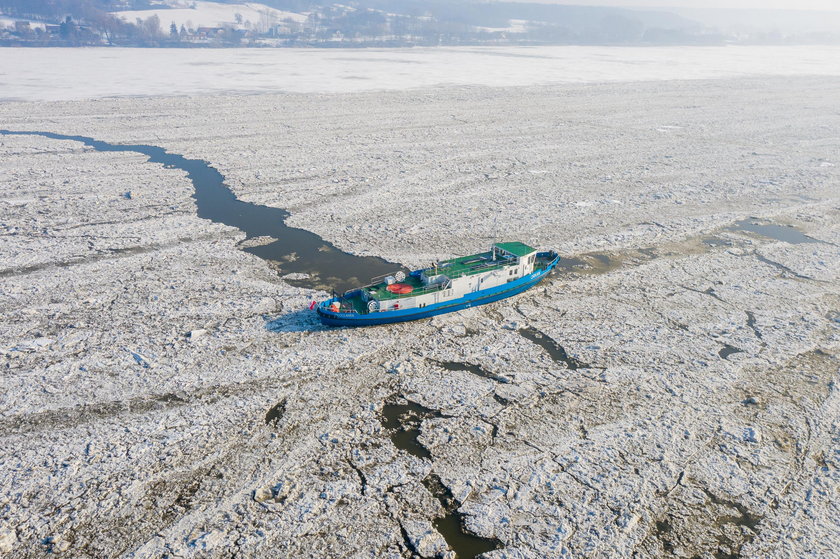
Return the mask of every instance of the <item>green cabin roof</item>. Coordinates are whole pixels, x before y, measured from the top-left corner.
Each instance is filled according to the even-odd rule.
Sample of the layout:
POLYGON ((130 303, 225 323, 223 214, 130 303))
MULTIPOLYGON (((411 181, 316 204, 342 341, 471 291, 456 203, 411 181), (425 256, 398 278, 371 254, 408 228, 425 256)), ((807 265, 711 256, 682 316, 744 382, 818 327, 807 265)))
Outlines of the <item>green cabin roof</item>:
POLYGON ((495 246, 518 257, 523 257, 537 250, 520 242, 503 242, 501 243, 495 243, 495 246))

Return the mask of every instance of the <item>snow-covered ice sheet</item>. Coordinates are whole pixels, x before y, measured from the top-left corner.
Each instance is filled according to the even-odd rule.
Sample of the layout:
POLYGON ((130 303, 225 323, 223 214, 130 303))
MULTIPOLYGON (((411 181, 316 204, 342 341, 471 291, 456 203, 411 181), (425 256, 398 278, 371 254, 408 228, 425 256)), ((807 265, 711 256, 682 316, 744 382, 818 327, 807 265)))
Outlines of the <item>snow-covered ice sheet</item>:
POLYGON ((717 47, 565 47, 489 47, 382 49, 162 49, 104 48, 63 49, 9 48, 0 50, 0 100, 64 100, 121 96, 192 95, 198 94, 288 92, 341 92, 428 87, 444 84, 500 86, 520 86, 551 83, 580 83, 718 78, 755 75, 778 76, 809 75, 840 76, 840 47, 757 47, 739 46, 717 47))

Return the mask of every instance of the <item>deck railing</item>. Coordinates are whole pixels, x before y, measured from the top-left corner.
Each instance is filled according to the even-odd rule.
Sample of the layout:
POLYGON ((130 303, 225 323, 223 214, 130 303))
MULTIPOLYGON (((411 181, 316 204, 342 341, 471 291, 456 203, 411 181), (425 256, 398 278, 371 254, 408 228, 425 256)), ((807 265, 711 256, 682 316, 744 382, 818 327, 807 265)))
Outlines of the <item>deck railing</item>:
POLYGON ((397 270, 397 271, 390 273, 384 274, 377 276, 371 278, 368 283, 365 287, 371 287, 379 284, 384 282, 386 277, 392 276, 396 276, 397 272, 403 271, 406 277, 411 274, 402 270, 397 270))
POLYGON ((386 296, 385 300, 391 300, 417 296, 443 290, 449 288, 451 285, 451 281, 448 277, 446 281, 432 284, 418 289, 413 289, 410 293, 404 294, 392 294, 389 292, 386 296))

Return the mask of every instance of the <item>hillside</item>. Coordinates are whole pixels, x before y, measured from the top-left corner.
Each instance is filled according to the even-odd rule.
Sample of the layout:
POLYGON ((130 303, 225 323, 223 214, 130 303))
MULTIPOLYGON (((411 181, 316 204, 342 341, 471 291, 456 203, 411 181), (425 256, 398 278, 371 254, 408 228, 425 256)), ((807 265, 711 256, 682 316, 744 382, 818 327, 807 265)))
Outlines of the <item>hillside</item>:
MULTIPOLYGON (((813 23, 827 20, 811 13, 790 32, 780 27, 758 18, 754 27, 727 26, 707 16, 696 18, 666 9, 648 10, 553 5, 515 2, 484 3, 468 0, 456 2, 409 0, 362 0, 339 4, 324 0, 265 0, 258 2, 177 0, 0 0, 0 45, 37 46, 80 46, 103 45, 188 47, 205 46, 426 46, 449 45, 671 45, 840 43, 840 31, 833 32, 813 23)), ((788 17, 789 21, 801 22, 802 18, 788 17)))

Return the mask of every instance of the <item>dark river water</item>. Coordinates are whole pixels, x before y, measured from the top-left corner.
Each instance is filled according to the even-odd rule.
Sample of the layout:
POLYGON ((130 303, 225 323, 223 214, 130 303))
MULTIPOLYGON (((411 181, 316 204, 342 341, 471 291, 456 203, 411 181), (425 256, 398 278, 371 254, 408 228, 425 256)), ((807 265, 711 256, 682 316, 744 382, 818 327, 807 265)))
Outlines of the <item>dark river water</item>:
POLYGON ((763 222, 755 219, 746 219, 735 222, 735 225, 727 229, 734 231, 747 231, 762 236, 776 240, 793 244, 810 243, 816 243, 820 241, 808 236, 791 226, 785 226, 767 222, 763 222))
POLYGON ((206 161, 186 158, 155 146, 138 144, 113 144, 88 137, 57 134, 49 132, 0 130, 0 136, 27 135, 79 142, 100 152, 134 152, 146 155, 150 162, 185 171, 193 185, 198 217, 237 228, 249 238, 266 236, 276 240, 267 244, 242 249, 261 258, 278 263, 283 274, 301 273, 310 275, 308 279, 286 280, 293 285, 342 292, 366 283, 372 277, 396 272, 400 266, 379 258, 354 256, 340 250, 310 231, 287 226, 284 221, 290 214, 286 210, 240 201, 225 183, 223 175, 206 161))

